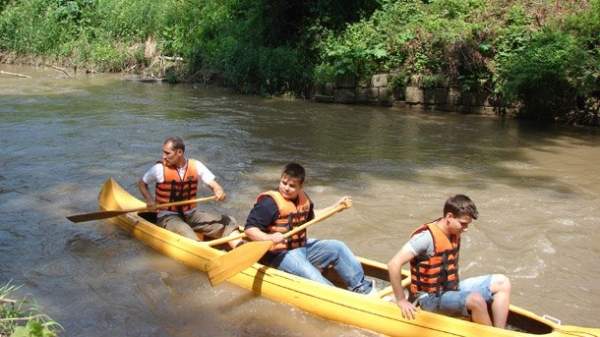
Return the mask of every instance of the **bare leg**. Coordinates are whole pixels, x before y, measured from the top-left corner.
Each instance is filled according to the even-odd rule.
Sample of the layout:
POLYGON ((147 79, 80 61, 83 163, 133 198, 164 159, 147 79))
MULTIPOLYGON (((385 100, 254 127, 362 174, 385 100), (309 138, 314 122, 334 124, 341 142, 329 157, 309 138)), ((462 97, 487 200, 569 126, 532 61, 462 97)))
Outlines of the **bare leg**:
POLYGON ((508 315, 510 299, 511 285, 510 280, 504 275, 500 274, 496 274, 492 276, 490 288, 493 295, 492 311, 494 326, 500 328, 505 328, 508 315))
POLYGON ((471 311, 471 317, 473 322, 489 326, 493 325, 492 324, 487 308, 487 304, 479 292, 473 292, 468 295, 466 301, 466 305, 467 309, 471 311))

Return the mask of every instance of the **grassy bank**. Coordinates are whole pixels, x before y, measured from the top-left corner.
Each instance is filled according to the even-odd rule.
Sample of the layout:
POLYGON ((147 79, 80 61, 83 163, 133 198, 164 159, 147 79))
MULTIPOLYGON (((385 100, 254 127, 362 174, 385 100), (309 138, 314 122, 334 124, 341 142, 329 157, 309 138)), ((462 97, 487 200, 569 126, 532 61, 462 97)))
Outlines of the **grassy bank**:
POLYGON ((18 288, 9 284, 0 287, 0 337, 52 337, 56 336, 60 327, 57 323, 52 320, 47 316, 39 312, 33 303, 23 300, 14 300, 9 297, 18 288))
POLYGON ((141 70, 152 65, 158 55, 184 58, 185 64, 178 74, 193 80, 216 81, 244 93, 279 94, 290 92, 303 97, 311 96, 314 85, 350 76, 363 81, 378 72, 394 73, 393 84, 397 89, 412 83, 424 87, 452 86, 466 92, 486 92, 499 104, 518 104, 521 117, 542 122, 560 122, 599 125, 600 102, 600 0, 579 1, 485 0, 314 0, 296 1, 246 0, 0 0, 0 51, 23 55, 43 55, 63 64, 98 71, 114 71, 141 70))

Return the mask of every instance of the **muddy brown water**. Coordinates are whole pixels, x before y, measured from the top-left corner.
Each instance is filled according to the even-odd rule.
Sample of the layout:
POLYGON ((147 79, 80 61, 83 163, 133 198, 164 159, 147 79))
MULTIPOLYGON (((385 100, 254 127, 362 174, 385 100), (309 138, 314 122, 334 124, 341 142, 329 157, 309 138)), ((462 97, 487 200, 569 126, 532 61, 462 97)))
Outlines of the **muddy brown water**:
POLYGON ((462 277, 498 272, 508 275, 513 282, 513 303, 540 314, 548 313, 568 324, 596 326, 600 302, 600 244, 600 174, 600 131, 564 128, 541 129, 511 120, 451 113, 419 113, 390 108, 319 104, 310 102, 238 96, 222 89, 200 86, 139 83, 114 75, 78 76, 73 80, 52 69, 0 65, 0 70, 29 74, 31 79, 0 75, 0 283, 23 285, 18 296, 33 296, 43 310, 64 326, 64 336, 305 336, 374 336, 370 332, 320 319, 290 306, 270 301, 228 284, 211 289, 206 276, 158 254, 103 221, 72 224, 64 216, 95 210, 98 190, 105 178, 112 177, 137 196, 135 181, 160 156, 161 142, 167 135, 180 135, 187 141, 189 156, 201 160, 215 173, 228 194, 228 203, 207 206, 209 210, 226 211, 243 221, 259 192, 276 186, 280 168, 289 160, 300 161, 308 169, 307 191, 319 207, 329 205, 344 195, 352 195, 355 207, 309 230, 312 237, 343 239, 356 254, 387 263, 415 226, 439 216, 444 199, 455 192, 470 195, 480 209, 480 218, 464 236, 461 260, 462 277))

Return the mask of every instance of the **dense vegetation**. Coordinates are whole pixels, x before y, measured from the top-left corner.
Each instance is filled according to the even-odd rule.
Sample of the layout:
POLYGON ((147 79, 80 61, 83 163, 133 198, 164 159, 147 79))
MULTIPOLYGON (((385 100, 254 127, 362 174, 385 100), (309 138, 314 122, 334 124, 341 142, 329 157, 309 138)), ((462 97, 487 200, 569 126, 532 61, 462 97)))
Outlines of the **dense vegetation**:
POLYGON ((39 312, 32 303, 24 300, 12 300, 7 297, 18 288, 7 283, 6 285, 0 287, 0 336, 21 337, 55 337, 60 326, 45 315, 39 312))
POLYGON ((522 116, 540 121, 557 121, 599 125, 600 75, 600 0, 565 1, 503 0, 313 0, 291 1, 259 0, 0 0, 0 51, 26 55, 45 55, 80 66, 105 71, 120 71, 150 62, 144 56, 144 41, 156 41, 160 54, 167 56, 182 56, 187 62, 187 76, 212 76, 242 92, 268 94, 291 92, 303 96, 309 96, 315 84, 329 82, 342 75, 365 79, 377 72, 394 73, 393 86, 400 88, 411 83, 422 87, 453 86, 467 92, 487 92, 497 104, 518 104, 522 116))

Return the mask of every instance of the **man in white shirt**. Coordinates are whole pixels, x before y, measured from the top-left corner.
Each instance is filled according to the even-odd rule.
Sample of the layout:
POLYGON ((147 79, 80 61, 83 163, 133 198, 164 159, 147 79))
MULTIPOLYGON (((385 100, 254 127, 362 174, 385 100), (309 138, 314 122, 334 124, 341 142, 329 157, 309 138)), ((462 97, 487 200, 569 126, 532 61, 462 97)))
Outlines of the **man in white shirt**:
MULTIPOLYGON (((139 189, 149 207, 170 202, 195 199, 199 188, 202 182, 209 186, 219 201, 224 200, 226 195, 214 175, 204 164, 197 160, 185 158, 185 145, 182 139, 178 137, 169 137, 164 141, 162 151, 162 161, 157 163, 145 173, 138 183, 139 189), (155 185, 155 197, 151 195, 148 186, 155 185)), ((196 230, 209 237, 216 238, 228 235, 238 228, 236 220, 232 217, 227 215, 218 215, 199 211, 194 204, 183 205, 183 206, 164 208, 158 208, 157 225, 188 238, 197 240, 196 230)), ((240 240, 229 241, 230 246, 235 247, 240 240)))

